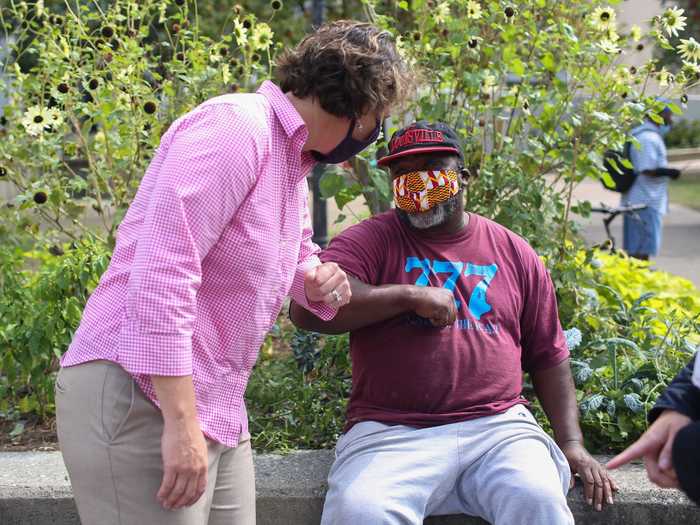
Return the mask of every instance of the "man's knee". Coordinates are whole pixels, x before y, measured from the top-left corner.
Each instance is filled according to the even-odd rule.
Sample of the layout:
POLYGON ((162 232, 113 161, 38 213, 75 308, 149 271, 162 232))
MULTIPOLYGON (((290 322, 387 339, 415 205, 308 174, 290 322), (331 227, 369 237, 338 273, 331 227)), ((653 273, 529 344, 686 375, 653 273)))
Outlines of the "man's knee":
POLYGON ((342 490, 332 490, 328 493, 324 507, 322 525, 329 525, 356 523, 371 523, 394 524, 422 523, 422 519, 418 521, 411 511, 393 498, 389 497, 385 490, 378 490, 370 486, 359 486, 359 483, 344 487, 342 490))
POLYGON ((509 486, 501 493, 497 523, 518 523, 562 525, 573 524, 573 519, 567 504, 566 496, 559 484, 530 481, 530 482, 509 486))

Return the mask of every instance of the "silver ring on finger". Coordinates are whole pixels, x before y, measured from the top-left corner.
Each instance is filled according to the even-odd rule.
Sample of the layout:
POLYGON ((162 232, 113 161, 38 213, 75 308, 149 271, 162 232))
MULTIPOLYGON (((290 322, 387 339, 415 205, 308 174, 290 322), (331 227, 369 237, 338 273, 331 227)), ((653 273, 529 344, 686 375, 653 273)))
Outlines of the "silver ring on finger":
POLYGON ((334 290, 331 292, 334 298, 335 302, 339 303, 342 302, 342 297, 340 293, 336 290, 334 290))

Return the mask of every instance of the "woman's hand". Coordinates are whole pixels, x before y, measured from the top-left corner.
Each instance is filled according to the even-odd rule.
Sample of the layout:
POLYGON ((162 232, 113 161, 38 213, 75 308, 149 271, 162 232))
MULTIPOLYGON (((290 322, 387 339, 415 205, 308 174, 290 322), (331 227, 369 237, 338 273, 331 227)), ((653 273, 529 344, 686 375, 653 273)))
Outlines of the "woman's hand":
POLYGON ((165 509, 176 509, 192 505, 197 502, 206 489, 207 483, 208 458, 207 445, 198 421, 192 376, 151 376, 163 416, 164 426, 161 441, 161 451, 164 471, 162 483, 157 494, 157 500, 165 509))
POLYGON ((306 296, 309 302, 322 302, 331 306, 337 309, 349 303, 352 295, 351 288, 345 273, 336 263, 328 262, 315 267, 305 274, 305 290, 306 296))
POLYGON ((205 439, 197 421, 192 422, 166 422, 162 436, 161 444, 164 472, 162 483, 157 495, 158 500, 165 509, 176 509, 192 505, 198 501, 205 491, 207 486, 208 462, 207 447, 205 439))

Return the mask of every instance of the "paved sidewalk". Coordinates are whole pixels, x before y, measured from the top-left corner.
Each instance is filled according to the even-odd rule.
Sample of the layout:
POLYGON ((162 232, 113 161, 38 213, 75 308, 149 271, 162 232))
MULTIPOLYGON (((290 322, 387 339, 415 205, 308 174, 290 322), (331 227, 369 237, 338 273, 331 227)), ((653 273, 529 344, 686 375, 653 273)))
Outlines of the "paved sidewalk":
MULTIPOLYGON (((700 212, 680 205, 671 204, 669 212, 664 218, 662 247, 661 252, 654 260, 657 268, 686 278, 692 281, 700 289, 700 212)), ((620 195, 604 189, 598 181, 586 180, 577 187, 574 192, 574 201, 589 200, 593 206, 603 203, 611 206, 619 205, 620 195)), ((598 243, 604 241, 606 237, 601 214, 593 214, 587 219, 579 218, 579 222, 583 228, 583 236, 590 243, 598 243)), ((611 230, 617 244, 621 249, 622 243, 622 217, 618 216, 612 223, 611 230)))

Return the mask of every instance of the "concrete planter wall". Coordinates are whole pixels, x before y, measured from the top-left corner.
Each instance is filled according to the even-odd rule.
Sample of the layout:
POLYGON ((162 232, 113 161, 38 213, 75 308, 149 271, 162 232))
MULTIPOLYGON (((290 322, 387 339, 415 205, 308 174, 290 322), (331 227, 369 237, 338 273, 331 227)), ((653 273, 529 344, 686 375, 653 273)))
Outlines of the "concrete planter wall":
MULTIPOLYGON (((30 452, 26 453, 0 453, 0 525, 79 525, 70 487, 60 452, 30 452)), ((255 455, 255 465, 257 484, 257 525, 319 525, 326 487, 326 480, 333 458, 332 450, 316 451, 299 451, 285 456, 273 455, 255 455)), ((700 511, 678 491, 659 489, 649 483, 641 465, 630 465, 615 473, 620 490, 615 504, 601 512, 594 512, 584 501, 580 484, 570 492, 568 499, 578 525, 640 524, 671 525, 698 523, 700 511)), ((428 525, 485 525, 484 520, 463 516, 430 517, 424 522, 428 525)))

